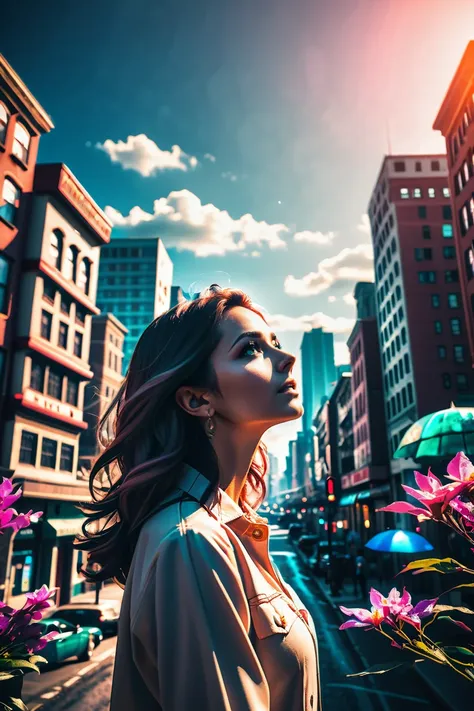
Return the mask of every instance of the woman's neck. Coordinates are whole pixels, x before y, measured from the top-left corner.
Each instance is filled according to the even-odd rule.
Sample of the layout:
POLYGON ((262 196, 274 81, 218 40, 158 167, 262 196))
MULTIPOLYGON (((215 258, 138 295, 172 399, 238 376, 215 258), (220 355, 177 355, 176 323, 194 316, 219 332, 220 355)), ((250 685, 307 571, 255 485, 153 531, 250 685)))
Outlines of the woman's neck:
POLYGON ((245 430, 239 430, 225 422, 219 421, 219 425, 213 438, 212 443, 218 459, 219 469, 219 485, 237 504, 244 487, 248 472, 256 450, 262 436, 245 430))

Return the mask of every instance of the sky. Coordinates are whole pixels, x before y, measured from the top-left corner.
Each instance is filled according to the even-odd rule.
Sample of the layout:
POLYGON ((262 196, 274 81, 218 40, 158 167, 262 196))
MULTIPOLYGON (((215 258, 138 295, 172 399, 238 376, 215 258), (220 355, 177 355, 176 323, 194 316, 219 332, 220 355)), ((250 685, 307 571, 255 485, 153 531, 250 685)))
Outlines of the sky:
MULTIPOLYGON (((0 50, 54 121, 55 129, 40 141, 39 162, 64 162, 113 221, 115 236, 161 235, 174 264, 174 282, 188 292, 215 282, 246 291, 264 311, 284 346, 299 356, 303 332, 319 325, 335 333, 336 362, 348 362, 346 341, 354 322, 353 288, 357 280, 373 279, 373 262, 366 208, 385 153, 444 153, 444 140, 431 126, 468 41, 474 38, 474 0, 240 0, 236 2, 181 0, 85 0, 81 3, 52 0, 45 6, 31 0, 17 0, 1 9, 0 50)), ((301 427, 299 420, 270 430, 265 439, 283 467, 288 442, 301 427)), ((294 373, 300 378, 299 359, 294 373)))

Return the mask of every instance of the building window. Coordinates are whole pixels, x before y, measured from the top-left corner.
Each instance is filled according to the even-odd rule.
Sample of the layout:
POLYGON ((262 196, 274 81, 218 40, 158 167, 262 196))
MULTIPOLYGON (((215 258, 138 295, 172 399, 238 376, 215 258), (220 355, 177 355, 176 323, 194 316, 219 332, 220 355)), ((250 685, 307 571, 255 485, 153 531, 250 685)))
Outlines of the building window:
POLYGON ((431 198, 435 198, 436 196, 435 188, 428 188, 428 197, 431 198))
POLYGON ((397 172, 405 172, 405 162, 403 161, 394 161, 394 171, 397 172))
POLYGON ((452 210, 450 205, 445 205, 443 206, 442 207, 442 216, 443 220, 452 220, 452 210))
POLYGON ((454 335, 461 335, 461 320, 458 318, 451 318, 450 321, 451 329, 451 333, 454 335))
POLYGON ((395 275, 398 277, 400 272, 399 264, 398 262, 394 262, 394 266, 393 267, 395 275))
POLYGON ((445 273, 445 282, 448 283, 457 283, 459 280, 458 269, 453 269, 455 270, 446 270, 445 273))
POLYGON ((60 466, 60 470, 72 472, 73 468, 74 450, 74 446, 62 443, 61 445, 60 466))
POLYGON ((407 338, 406 334, 406 330, 404 326, 401 330, 401 341, 403 345, 406 344, 407 338))
POLYGON ((464 178, 466 183, 469 181, 470 177, 469 170, 469 166, 466 160, 463 164, 463 168, 464 178))
POLYGON ((418 217, 421 219, 426 219, 427 215, 427 210, 426 206, 418 206, 418 217))
POLYGON ((79 332, 75 332, 74 337, 74 355, 81 359, 82 355, 83 335, 79 332))
POLYGON ((449 198, 450 196, 450 191, 448 187, 444 187, 443 190, 443 197, 445 198, 449 198))
POLYGON ((2 199, 3 203, 0 207, 0 216, 4 218, 8 222, 13 225, 16 225, 17 213, 20 204, 21 194, 21 190, 10 178, 6 177, 4 180, 2 192, 2 199))
POLYGON ((410 373, 410 368, 409 355, 406 353, 404 356, 404 360, 405 370, 406 374, 410 373))
POLYGON ((53 283, 48 281, 44 279, 43 282, 43 299, 54 306, 56 290, 53 283))
POLYGON ((458 391, 464 391, 468 390, 468 379, 466 374, 458 374, 460 373, 456 374, 456 383, 458 391))
POLYGON ((76 314, 75 319, 78 324, 83 325, 85 324, 85 310, 77 305, 76 306, 76 314))
POLYGON ((470 281, 474 275, 474 245, 470 245, 472 246, 466 250, 464 254, 466 274, 468 282, 470 281))
POLYGON ((56 372, 50 369, 48 378, 48 382, 47 391, 48 395, 56 399, 61 400, 62 382, 62 376, 56 372))
POLYGON ((464 234, 467 231, 469 227, 469 218, 468 213, 467 206, 463 206, 462 210, 461 211, 462 229, 464 234))
POLYGON ((0 143, 4 144, 5 142, 6 135, 8 123, 9 115, 5 106, 3 103, 0 103, 0 143))
POLYGON ((418 188, 413 188, 412 194, 413 198, 417 198, 417 199, 422 197, 422 193, 421 188, 417 187, 418 188))
POLYGON ((30 388, 39 392, 44 393, 44 386, 45 370, 44 366, 38 363, 32 362, 31 368, 30 379, 30 388))
POLYGON ((454 361, 457 363, 464 363, 465 361, 465 350, 463 345, 454 345, 453 349, 454 361))
POLYGON ((440 171, 440 161, 436 160, 432 160, 434 161, 431 161, 431 170, 436 172, 440 171))
POLYGON ((78 251, 75 246, 69 246, 66 251, 66 257, 64 271, 66 278, 71 280, 75 282, 76 278, 77 265, 78 251))
POLYGON ((21 440, 19 456, 19 463, 29 464, 34 466, 36 463, 36 459, 38 439, 38 434, 24 430, 23 429, 21 436, 21 440))
POLYGON ((442 227, 442 234, 443 238, 448 239, 452 239, 453 237, 453 228, 451 223, 444 223, 442 227))
POLYGON ((400 197, 403 199, 408 199, 409 197, 409 190, 406 188, 401 188, 400 191, 400 197))
POLYGON ((78 401, 78 382, 71 378, 68 378, 67 382, 66 393, 66 399, 67 403, 77 407, 78 401))
POLYGON ((14 136, 12 152, 15 157, 22 161, 26 165, 28 162, 28 155, 31 137, 26 128, 20 123, 16 123, 14 131, 14 136))
POLYGON ((59 323, 58 345, 63 348, 67 350, 68 330, 68 325, 62 322, 59 323))
POLYGON ((41 324, 41 329, 40 333, 41 337, 47 340, 51 340, 52 318, 52 314, 42 309, 41 324))
POLYGON ((79 281, 78 286, 83 290, 85 294, 89 295, 90 283, 90 263, 89 259, 85 258, 80 262, 79 273, 79 281))
POLYGON ((457 293, 452 293, 448 294, 448 305, 450 309, 459 308, 460 306, 460 295, 457 293))
POLYGON ((61 264, 63 244, 63 233, 58 229, 54 229, 50 236, 50 242, 49 253, 52 265, 59 270, 61 269, 61 264))
POLYGON ((447 350, 446 346, 442 345, 439 345, 438 348, 438 358, 441 360, 445 360, 447 357, 447 350))
POLYGON ((431 297, 431 303, 433 308, 439 308, 440 306, 440 295, 438 294, 432 294, 431 297))
POLYGON ((421 161, 416 161, 415 164, 415 171, 418 172, 422 172, 422 166, 421 161))
POLYGON ((432 260, 432 249, 430 248, 415 248, 414 251, 415 260, 418 261, 427 261, 432 260))
POLYGON ((41 466, 53 469, 57 468, 56 467, 57 449, 57 441, 44 437, 42 443, 41 462, 41 466))
POLYGON ((6 314, 8 313, 9 299, 9 285, 11 265, 10 260, 5 257, 4 255, 0 254, 0 313, 6 314))
POLYGON ((443 249, 443 257, 446 259, 455 259, 456 255, 455 248, 454 246, 444 246, 443 249))
POLYGON ((419 271, 418 274, 418 279, 419 283, 436 283, 436 272, 432 271, 419 271))
POLYGON ((441 334, 442 332, 442 322, 439 320, 435 320, 434 323, 434 330, 436 334, 441 334))
POLYGON ((429 225, 424 225, 422 228, 422 235, 424 240, 428 240, 431 239, 431 230, 429 225))
POLYGON ((452 384, 451 381, 451 375, 448 373, 443 373, 442 376, 442 381, 444 389, 450 389, 452 384))

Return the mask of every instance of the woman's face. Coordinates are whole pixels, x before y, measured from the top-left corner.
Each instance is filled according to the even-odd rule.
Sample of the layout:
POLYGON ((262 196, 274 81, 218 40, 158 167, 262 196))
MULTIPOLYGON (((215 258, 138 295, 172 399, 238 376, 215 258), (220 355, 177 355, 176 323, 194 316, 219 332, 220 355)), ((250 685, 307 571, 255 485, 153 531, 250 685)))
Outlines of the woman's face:
POLYGON ((211 358, 220 391, 212 397, 212 404, 217 414, 236 424, 264 429, 279 423, 299 418, 303 412, 301 399, 296 382, 285 392, 280 391, 286 380, 294 380, 292 373, 295 360, 294 356, 282 350, 278 339, 261 317, 252 310, 239 306, 230 309, 221 325, 221 339, 211 358))

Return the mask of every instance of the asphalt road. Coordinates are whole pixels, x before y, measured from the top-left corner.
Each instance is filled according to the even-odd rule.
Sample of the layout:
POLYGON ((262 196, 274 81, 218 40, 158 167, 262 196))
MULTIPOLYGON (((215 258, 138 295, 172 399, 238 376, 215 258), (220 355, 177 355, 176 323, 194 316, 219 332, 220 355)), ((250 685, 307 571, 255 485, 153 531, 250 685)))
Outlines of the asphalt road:
MULTIPOLYGON (((328 711, 339 711, 345 709, 352 711, 408 711, 445 711, 428 694, 427 690, 414 671, 403 672, 403 676, 392 674, 374 677, 356 678, 347 678, 347 674, 361 671, 366 668, 355 652, 348 635, 338 629, 344 617, 338 615, 324 598, 316 584, 304 571, 301 563, 286 540, 286 530, 273 530, 269 549, 284 578, 294 587, 313 617, 318 635, 320 655, 320 668, 323 691, 323 710, 328 711)), ((116 638, 107 639, 95 650, 92 660, 86 664, 70 661, 55 669, 46 669, 39 675, 27 675, 24 686, 24 699, 31 711, 108 711, 110 698, 112 673, 116 638)))

